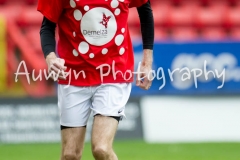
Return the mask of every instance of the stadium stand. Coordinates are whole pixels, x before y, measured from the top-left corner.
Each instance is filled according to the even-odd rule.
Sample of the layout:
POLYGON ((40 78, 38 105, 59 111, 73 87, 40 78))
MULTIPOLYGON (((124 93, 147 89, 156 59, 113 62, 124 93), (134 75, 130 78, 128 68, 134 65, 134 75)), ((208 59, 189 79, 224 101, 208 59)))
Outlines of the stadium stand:
POLYGON ((171 33, 171 38, 174 40, 188 41, 192 41, 196 39, 198 36, 195 28, 191 27, 187 27, 189 26, 185 27, 177 27, 173 28, 172 32, 171 33))
POLYGON ((237 40, 239 41, 240 39, 240 27, 236 27, 236 28, 231 29, 230 35, 229 35, 232 39, 237 40))
MULTIPOLYGON (((151 0, 153 12, 154 12, 155 30, 155 37, 156 41, 167 40, 175 40, 179 41, 186 40, 210 40, 221 41, 225 39, 227 40, 231 39, 238 40, 238 29, 240 26, 240 0, 175 0, 151 0)), ((136 33, 141 33, 135 30, 139 30, 139 21, 135 17, 137 16, 137 12, 132 8, 130 14, 129 18, 129 22, 130 28, 136 28, 130 30, 134 32, 134 37, 141 37, 136 35, 136 33)))
MULTIPOLYGON (((27 68, 30 75, 28 76, 32 77, 34 72, 36 77, 46 68, 46 64, 42 55, 40 45, 39 28, 41 24, 42 18, 41 14, 36 11, 36 0, 27 0, 23 1, 13 0, 0 0, 0 14, 4 17, 7 24, 7 66, 8 70, 7 79, 7 84, 8 91, 12 89, 15 93, 17 88, 22 87, 26 94, 34 97, 38 97, 55 95, 55 89, 53 85, 49 85, 50 82, 43 78, 42 80, 34 81, 28 81, 26 77, 22 76, 18 76, 19 82, 22 84, 16 83, 14 82, 15 78, 13 73, 15 73, 19 66, 22 59, 24 59, 25 64, 27 64, 27 68), (19 84, 19 86, 15 85, 19 84), (31 83, 31 85, 28 84, 31 83)), ((25 72, 24 67, 21 68, 20 72, 25 72)))
MULTIPOLYGON (((212 41, 233 40, 240 41, 240 0, 151 0, 155 23, 155 40, 158 41, 190 41, 203 40, 212 41)), ((15 71, 19 60, 16 55, 16 50, 18 50, 20 56, 27 60, 30 68, 41 69, 46 67, 41 51, 39 35, 39 29, 42 19, 42 15, 36 11, 37 0, 0 0, 0 14, 4 16, 7 22, 8 52, 13 54, 8 54, 9 68, 15 71)), ((134 9, 130 9, 129 22, 129 26, 133 41, 141 39, 140 28, 140 24, 137 11, 134 9)), ((25 90, 30 93, 37 96, 53 94, 54 87, 49 93, 48 85, 46 81, 35 85, 38 89, 37 93, 32 93, 33 89, 29 88, 25 83, 25 90)))
POLYGON ((171 7, 171 8, 169 12, 166 17, 167 17, 168 21, 168 25, 171 27, 172 26, 192 26, 194 23, 194 19, 195 13, 194 15, 194 10, 196 10, 196 7, 193 7, 189 5, 182 5, 184 6, 175 7, 171 7))
POLYGON ((227 35, 223 28, 219 27, 209 27, 202 29, 202 33, 201 35, 203 39, 208 40, 214 41, 223 40, 227 37, 227 35))

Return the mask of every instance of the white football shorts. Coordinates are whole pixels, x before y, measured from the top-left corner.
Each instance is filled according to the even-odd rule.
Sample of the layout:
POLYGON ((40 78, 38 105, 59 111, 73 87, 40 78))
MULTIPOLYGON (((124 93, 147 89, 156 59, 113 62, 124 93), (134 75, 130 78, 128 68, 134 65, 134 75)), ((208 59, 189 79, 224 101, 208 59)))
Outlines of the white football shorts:
POLYGON ((91 111, 93 111, 93 115, 99 114, 105 116, 112 116, 121 117, 125 116, 124 112, 126 104, 129 98, 131 90, 131 83, 108 83, 106 84, 102 84, 98 86, 86 87, 81 87, 68 85, 64 85, 58 84, 58 105, 60 116, 60 125, 70 127, 75 127, 86 126, 88 119, 90 115, 91 111))

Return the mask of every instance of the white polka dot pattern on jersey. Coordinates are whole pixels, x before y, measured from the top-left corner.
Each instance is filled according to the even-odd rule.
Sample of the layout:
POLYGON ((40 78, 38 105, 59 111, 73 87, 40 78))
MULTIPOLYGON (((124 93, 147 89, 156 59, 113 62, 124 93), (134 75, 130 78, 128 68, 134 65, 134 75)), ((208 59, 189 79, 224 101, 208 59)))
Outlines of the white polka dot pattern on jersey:
POLYGON ((117 46, 120 46, 121 45, 124 39, 124 36, 122 35, 118 35, 117 37, 116 35, 115 42, 117 46))
POLYGON ((74 13, 74 18, 78 21, 80 21, 82 18, 82 14, 80 10, 75 10, 74 13))
POLYGON ((125 52, 125 48, 122 47, 119 52, 120 55, 123 55, 125 52))
POLYGON ((73 8, 77 7, 76 6, 76 4, 74 0, 70 0, 70 6, 73 8))
POLYGON ((94 58, 95 55, 92 53, 88 56, 91 58, 94 58))
POLYGON ((79 56, 78 55, 77 49, 76 51, 74 48, 73 52, 72 52, 75 57, 79 56))
MULTIPOLYGON (((94 58, 95 54, 90 52, 91 45, 92 46, 99 46, 99 47, 103 46, 113 40, 115 43, 115 45, 120 47, 119 51, 119 55, 123 55, 125 52, 125 48, 121 46, 123 44, 124 38, 124 34, 126 30, 125 28, 118 28, 117 22, 115 17, 120 15, 121 14, 120 3, 125 1, 123 0, 104 0, 109 4, 112 9, 114 9, 113 13, 108 9, 107 8, 99 7, 91 8, 91 10, 89 5, 85 5, 81 11, 80 10, 75 7, 77 7, 77 3, 75 2, 82 0, 69 0, 69 2, 70 6, 74 9, 73 14, 73 16, 76 21, 80 21, 80 28, 81 33, 85 39, 86 41, 79 42, 78 48, 78 52, 76 49, 73 49, 72 54, 77 57, 80 54, 85 54, 89 53, 89 58, 94 58), (122 34, 116 35, 116 34, 119 29, 121 33, 122 34)), ((106 55, 109 51, 107 48, 102 48, 101 55, 106 55)), ((76 37, 76 31, 73 31, 73 37, 76 37)))
POLYGON ((117 17, 120 13, 121 12, 119 8, 117 8, 114 13, 117 17))
POLYGON ((84 10, 87 11, 89 10, 89 6, 85 5, 87 6, 84 6, 84 10))
POLYGON ((89 51, 89 47, 88 43, 84 42, 81 42, 79 45, 78 49, 81 54, 85 54, 89 51))
POLYGON ((108 49, 104 48, 102 51, 103 56, 104 55, 108 53, 108 49))
POLYGON ((112 0, 111 5, 112 8, 117 8, 119 6, 119 2, 116 0, 112 0))

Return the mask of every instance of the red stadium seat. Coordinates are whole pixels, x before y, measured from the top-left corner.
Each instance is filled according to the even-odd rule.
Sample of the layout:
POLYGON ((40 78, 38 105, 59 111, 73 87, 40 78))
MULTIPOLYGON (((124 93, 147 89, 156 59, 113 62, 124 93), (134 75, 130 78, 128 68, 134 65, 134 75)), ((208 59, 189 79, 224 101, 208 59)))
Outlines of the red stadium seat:
POLYGON ((200 0, 202 5, 204 6, 208 6, 221 5, 225 5, 225 6, 229 4, 229 0, 200 0))
POLYGON ((190 27, 178 27, 173 29, 171 34, 171 38, 175 40, 186 41, 194 40, 198 38, 198 36, 197 32, 194 28, 190 27))
POLYGON ((240 29, 238 26, 237 28, 233 28, 230 32, 230 36, 232 39, 240 41, 240 29))
POLYGON ((225 16, 227 11, 227 7, 219 6, 213 6, 209 7, 202 7, 198 9, 196 17, 196 23, 195 21, 196 26, 201 28, 202 27, 215 26, 219 26, 223 25, 224 21, 224 16, 225 16))
POLYGON ((225 32, 223 28, 219 27, 207 27, 209 28, 205 28, 202 30, 202 34, 201 35, 203 39, 208 40, 222 40, 226 38, 227 38, 226 32, 225 32))
POLYGON ((192 6, 184 5, 186 6, 177 7, 173 7, 171 8, 169 13, 168 16, 168 25, 171 26, 183 26, 181 25, 189 26, 193 25, 194 20, 195 16, 195 12, 196 8, 192 6))
POLYGON ((40 29, 39 27, 28 27, 27 29, 26 36, 29 42, 30 42, 34 49, 40 52, 42 51, 41 48, 40 37, 39 33, 40 29))
POLYGON ((7 5, 3 5, 1 6, 0 4, 0 14, 4 16, 8 19, 14 20, 18 17, 19 13, 19 11, 20 11, 22 7, 18 5, 11 5, 5 4, 7 5))
POLYGON ((184 4, 193 5, 200 5, 201 3, 201 1, 199 0, 168 0, 170 1, 172 5, 177 6, 186 5, 184 4))
POLYGON ((2 0, 0 1, 5 1, 5 4, 10 5, 20 4, 24 4, 24 1, 22 0, 2 0))
POLYGON ((155 41, 157 41, 166 40, 168 37, 166 30, 160 27, 156 27, 154 33, 155 31, 155 41))
POLYGON ((172 0, 172 4, 175 5, 180 5, 182 2, 182 0, 172 0))
POLYGON ((236 2, 240 0, 228 0, 229 4, 229 5, 233 6, 237 4, 238 3, 236 2))
POLYGON ((226 15, 226 24, 231 27, 236 26, 240 26, 240 4, 239 6, 231 8, 230 7, 226 15))
POLYGON ((0 3, 1 5, 6 3, 7 0, 0 0, 0 3))
POLYGON ((167 21, 167 19, 169 12, 170 5, 167 3, 159 3, 157 4, 152 6, 154 17, 155 26, 156 25, 165 25, 167 21))
POLYGON ((37 0, 0 0, 0 4, 7 4, 11 5, 16 4, 22 4, 33 5, 37 4, 37 0))
POLYGON ((153 5, 160 4, 164 4, 162 3, 167 4, 165 3, 171 4, 171 1, 167 0, 150 0, 151 4, 153 5))
POLYGON ((26 4, 31 5, 33 5, 37 3, 37 0, 25 0, 26 2, 26 4))
POLYGON ((240 1, 239 0, 231 0, 234 1, 233 4, 235 4, 235 6, 239 6, 240 5, 240 1), (235 2, 235 3, 234 3, 235 2))
POLYGON ((35 25, 40 26, 42 21, 43 17, 41 13, 36 11, 36 7, 34 6, 29 7, 28 5, 28 7, 24 7, 21 12, 20 12, 17 20, 18 24, 22 26, 35 25))
POLYGON ((131 27, 130 25, 129 29, 131 37, 132 42, 133 41, 140 40, 141 38, 141 31, 139 27, 131 27))
POLYGON ((128 21, 129 25, 132 26, 139 26, 140 22, 138 17, 139 17, 138 13, 136 8, 130 8, 129 12, 128 21))

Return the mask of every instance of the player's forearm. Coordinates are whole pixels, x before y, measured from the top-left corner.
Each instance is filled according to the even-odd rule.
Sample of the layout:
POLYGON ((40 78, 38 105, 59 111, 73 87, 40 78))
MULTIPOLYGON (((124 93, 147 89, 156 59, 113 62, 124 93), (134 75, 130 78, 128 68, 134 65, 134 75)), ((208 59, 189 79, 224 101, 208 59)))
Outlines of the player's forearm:
POLYGON ((46 60, 51 59, 57 58, 56 53, 55 52, 51 52, 46 56, 46 60))
POLYGON ((141 25, 141 29, 143 44, 143 49, 148 49, 152 50, 153 49, 154 39, 154 22, 153 15, 150 3, 150 1, 148 1, 148 2, 140 7, 137 8, 140 20, 141 25))
POLYGON ((42 52, 43 51, 45 57, 47 57, 51 52, 51 54, 55 52, 56 45, 55 36, 55 32, 56 24, 50 21, 46 18, 44 17, 41 28, 40 33, 42 52))
POLYGON ((144 49, 143 51, 143 55, 142 64, 143 66, 147 66, 152 67, 153 59, 153 50, 149 49, 144 49))

